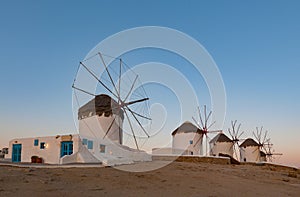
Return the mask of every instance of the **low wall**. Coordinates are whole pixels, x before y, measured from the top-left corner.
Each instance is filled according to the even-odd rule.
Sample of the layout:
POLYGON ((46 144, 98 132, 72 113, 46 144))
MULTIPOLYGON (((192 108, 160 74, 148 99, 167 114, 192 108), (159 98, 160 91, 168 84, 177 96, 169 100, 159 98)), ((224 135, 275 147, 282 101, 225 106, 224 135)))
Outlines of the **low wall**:
POLYGON ((184 156, 164 155, 152 155, 152 159, 158 161, 170 161, 185 162, 202 163, 222 164, 230 164, 230 158, 222 157, 214 157, 196 156, 190 156, 192 155, 184 156))

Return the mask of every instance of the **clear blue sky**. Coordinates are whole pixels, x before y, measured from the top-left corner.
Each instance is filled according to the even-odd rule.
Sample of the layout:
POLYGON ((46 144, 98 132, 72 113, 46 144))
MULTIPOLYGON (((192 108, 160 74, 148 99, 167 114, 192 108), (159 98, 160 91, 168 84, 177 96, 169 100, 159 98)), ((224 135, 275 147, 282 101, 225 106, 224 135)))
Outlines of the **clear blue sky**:
POLYGON ((299 102, 300 94, 300 22, 300 1, 253 1, 249 2, 229 1, 115 1, 52 1, 2 1, 0 8, 0 57, 1 63, 0 82, 1 100, 0 109, 0 145, 5 146, 11 138, 27 136, 53 135, 64 132, 73 133, 75 129, 72 114, 72 91, 71 87, 78 63, 99 42, 110 35, 129 28, 148 25, 164 26, 176 29, 190 35, 200 42, 211 54, 219 67, 225 84, 227 97, 227 112, 225 129, 231 119, 238 119, 244 124, 244 128, 249 134, 257 126, 263 125, 269 130, 277 150, 286 154, 280 159, 283 163, 300 166, 300 157, 297 153, 300 149, 299 141, 300 137, 300 106, 299 102))

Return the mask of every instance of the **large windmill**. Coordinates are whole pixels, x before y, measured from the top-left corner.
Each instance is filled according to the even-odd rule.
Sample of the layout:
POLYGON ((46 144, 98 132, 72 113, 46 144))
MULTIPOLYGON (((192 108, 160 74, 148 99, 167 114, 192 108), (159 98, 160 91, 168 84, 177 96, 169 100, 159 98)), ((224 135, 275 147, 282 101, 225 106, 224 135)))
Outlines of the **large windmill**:
MULTIPOLYGON (((140 149, 137 138, 142 136, 144 138, 149 138, 150 136, 146 130, 143 123, 144 120, 151 120, 147 111, 149 106, 148 101, 149 99, 143 87, 139 82, 138 75, 132 71, 132 69, 120 58, 115 58, 102 54, 100 52, 79 63, 79 66, 76 77, 72 86, 76 99, 77 104, 79 107, 83 107, 78 98, 77 91, 89 97, 89 99, 92 104, 95 112, 88 111, 91 115, 95 115, 102 116, 102 114, 110 118, 105 122, 110 121, 103 126, 103 121, 98 121, 104 130, 100 136, 104 139, 108 137, 113 132, 117 126, 119 137, 119 143, 122 144, 122 139, 124 130, 123 125, 126 124, 129 131, 126 133, 131 133, 135 145, 137 149, 140 149), (96 85, 94 90, 90 90, 89 86, 82 87, 83 81, 77 80, 78 72, 79 70, 84 71, 86 76, 85 80, 89 81, 91 77, 95 81, 96 85), (98 73, 101 68, 103 72, 98 73), (110 61, 106 61, 108 57, 110 61), (108 65, 107 62, 111 62, 108 65), (145 107, 141 107, 142 104, 145 107)), ((83 116, 78 118, 84 118, 90 114, 83 114, 83 116)), ((99 135, 95 134, 95 130, 91 133, 99 138, 99 135)), ((92 127, 86 123, 87 127, 92 127)), ((84 106, 87 107, 88 102, 84 106)))
POLYGON ((237 127, 236 123, 237 125, 237 120, 233 121, 231 121, 231 128, 228 128, 228 131, 231 137, 232 142, 232 146, 229 148, 233 149, 234 154, 237 160, 239 160, 238 156, 239 154, 238 155, 239 146, 239 142, 245 139, 241 139, 241 137, 244 133, 244 131, 242 132, 240 132, 241 122, 237 127))
MULTIPOLYGON (((208 135, 208 134, 213 133, 218 133, 223 131, 221 130, 210 130, 212 126, 217 122, 215 121, 214 121, 210 123, 209 120, 212 114, 212 110, 211 112, 210 110, 208 114, 207 111, 206 105, 204 105, 203 112, 203 114, 201 114, 201 110, 199 106, 197 109, 199 118, 199 121, 197 121, 195 117, 192 117, 193 120, 199 129, 201 130, 202 134, 202 138, 198 138, 200 139, 198 141, 203 139, 204 137, 205 139, 205 147, 206 147, 205 151, 205 155, 207 156, 209 151, 208 148, 208 143, 210 139, 210 138, 208 135)), ((204 149, 202 146, 202 150, 204 149)), ((194 143, 197 144, 198 142, 194 143)))

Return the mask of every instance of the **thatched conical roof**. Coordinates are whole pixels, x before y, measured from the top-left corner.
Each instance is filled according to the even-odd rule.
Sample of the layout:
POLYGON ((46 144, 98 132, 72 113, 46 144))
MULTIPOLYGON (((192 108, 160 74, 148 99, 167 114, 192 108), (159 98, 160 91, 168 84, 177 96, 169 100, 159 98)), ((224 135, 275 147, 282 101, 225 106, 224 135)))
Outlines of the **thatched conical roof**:
POLYGON ((231 142, 233 141, 229 138, 223 133, 221 133, 217 134, 211 141, 210 139, 210 143, 223 142, 231 142))
POLYGON ((197 127, 195 125, 188 121, 185 122, 172 132, 172 136, 179 133, 202 133, 202 131, 197 127))
POLYGON ((249 138, 245 140, 240 146, 240 147, 255 146, 259 146, 259 145, 256 141, 251 138, 249 138))
POLYGON ((104 116, 108 117, 112 115, 112 114, 119 115, 123 120, 124 118, 124 113, 122 109, 120 109, 119 104, 113 99, 109 96, 105 94, 99 94, 101 95, 96 95, 95 98, 94 98, 87 103, 78 109, 78 118, 79 120, 82 119, 92 116, 96 115, 101 116, 104 114, 104 116))

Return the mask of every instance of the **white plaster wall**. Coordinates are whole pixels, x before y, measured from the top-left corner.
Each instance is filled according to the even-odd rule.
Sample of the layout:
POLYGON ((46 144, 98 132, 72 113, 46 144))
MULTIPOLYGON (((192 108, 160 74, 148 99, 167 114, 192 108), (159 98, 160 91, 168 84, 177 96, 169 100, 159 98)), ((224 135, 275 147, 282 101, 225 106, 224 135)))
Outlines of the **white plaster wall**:
MULTIPOLYGON (((120 137, 121 135, 121 143, 122 141, 122 135, 119 134, 119 126, 118 121, 120 121, 121 129, 123 122, 117 115, 106 117, 104 115, 100 116, 97 115, 95 116, 88 117, 79 121, 79 128, 81 139, 85 139, 93 141, 93 148, 88 150, 94 157, 100 161, 105 165, 111 165, 126 164, 132 163, 135 161, 151 161, 152 157, 143 151, 139 151, 122 145, 120 143, 120 137), (107 130, 110 126, 115 117, 115 120, 107 136, 103 138, 107 130), (100 153, 100 144, 105 145, 105 153, 100 153)), ((87 148, 89 146, 83 145, 87 148)), ((122 129, 120 133, 122 134, 122 129)))
POLYGON ((203 139, 201 134, 197 133, 178 133, 174 135, 173 136, 172 146, 173 150, 173 154, 186 154, 184 151, 187 150, 187 154, 191 154, 189 153, 193 152, 193 155, 200 155, 200 150, 202 145, 202 141, 203 139), (193 144, 190 144, 190 140, 193 140, 193 144), (200 137, 200 141, 199 139, 200 137))
MULTIPOLYGON (((11 150, 9 155, 11 160, 12 154, 12 148, 13 144, 22 144, 21 157, 21 162, 31 162, 31 157, 34 156, 42 157, 44 161, 44 163, 53 164, 60 164, 61 144, 62 140, 61 137, 56 138, 56 136, 48 136, 46 137, 25 138, 15 139, 10 141, 9 146, 10 150, 11 150), (40 144, 41 142, 45 142, 45 149, 40 149, 40 144), (36 139, 40 140, 38 146, 34 146, 34 140, 36 139)), ((73 147, 73 154, 77 152, 78 150, 79 136, 77 135, 72 135, 73 147)))
POLYGON ((218 156, 219 154, 220 153, 227 154, 233 157, 233 144, 230 142, 218 142, 214 144, 212 143, 210 143, 210 155, 213 156, 218 156))
MULTIPOLYGON (((113 141, 118 143, 120 142, 118 121, 120 121, 121 129, 123 123, 121 117, 120 119, 117 115, 106 117, 104 115, 100 116, 97 115, 89 117, 79 120, 79 127, 80 135, 86 137, 98 139, 103 138, 106 132, 114 119, 116 119, 115 120, 110 130, 105 138, 107 138, 113 141)), ((122 129, 121 131, 121 143, 122 141, 122 129)))
POLYGON ((240 147, 240 152, 241 158, 240 158, 241 160, 239 161, 244 162, 244 158, 246 158, 246 162, 259 162, 260 158, 260 154, 259 147, 257 146, 247 146, 246 148, 242 147, 240 147))
MULTIPOLYGON (((85 136, 86 137, 81 137, 92 141, 93 141, 93 149, 88 149, 90 153, 96 158, 100 161, 104 162, 109 162, 110 165, 118 164, 122 164, 118 162, 125 161, 127 161, 124 163, 132 163, 135 161, 151 161, 152 157, 145 152, 140 150, 132 149, 126 146, 121 145, 106 138, 105 139, 101 138, 97 139, 93 138, 89 138, 85 136), (105 151, 104 153, 100 152, 100 144, 105 146, 105 151)), ((85 146, 88 148, 87 145, 83 145, 85 146)))

